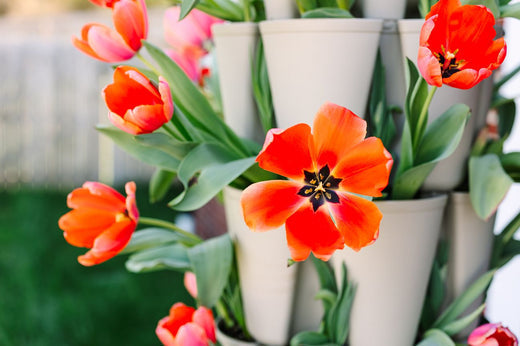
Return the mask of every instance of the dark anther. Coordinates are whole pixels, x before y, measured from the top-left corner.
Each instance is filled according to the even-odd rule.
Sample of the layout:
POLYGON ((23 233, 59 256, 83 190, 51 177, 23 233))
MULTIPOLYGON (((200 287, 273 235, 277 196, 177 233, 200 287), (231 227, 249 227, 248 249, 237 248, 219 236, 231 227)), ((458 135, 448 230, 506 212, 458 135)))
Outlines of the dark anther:
POLYGON ((315 212, 317 211, 319 207, 325 203, 325 200, 331 203, 339 203, 339 196, 332 190, 338 189, 342 178, 336 178, 330 174, 330 169, 327 164, 316 173, 312 172, 304 171, 305 181, 306 184, 298 191, 298 195, 309 198, 315 212))

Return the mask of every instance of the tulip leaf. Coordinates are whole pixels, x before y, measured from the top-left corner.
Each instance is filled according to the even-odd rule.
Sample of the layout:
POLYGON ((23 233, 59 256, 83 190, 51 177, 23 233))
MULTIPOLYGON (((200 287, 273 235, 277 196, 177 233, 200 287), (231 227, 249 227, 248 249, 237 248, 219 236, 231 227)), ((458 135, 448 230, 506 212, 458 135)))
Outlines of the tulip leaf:
POLYGON ((198 303, 209 308, 213 307, 217 302, 226 287, 231 270, 233 261, 233 245, 228 233, 224 235, 207 240, 193 247, 188 250, 188 256, 192 267, 196 277, 198 294, 197 298, 198 303))
POLYGON ((505 249, 509 244, 511 242, 516 241, 512 238, 516 232, 520 227, 520 213, 518 213, 499 234, 495 236, 492 255, 490 263, 490 268, 499 268, 512 258, 504 258, 505 249))
POLYGON ((183 272, 191 269, 191 266, 186 247, 179 243, 147 249, 131 255, 125 264, 128 271, 136 273, 148 272, 169 269, 183 272))
POLYGON ((453 322, 482 294, 487 290, 495 273, 495 270, 491 270, 481 276, 467 289, 458 297, 448 307, 436 321, 434 324, 434 328, 438 328, 442 329, 453 322))
POLYGON ((147 228, 134 232, 131 239, 129 243, 120 254, 126 254, 135 252, 164 245, 171 243, 175 243, 185 239, 182 235, 165 229, 152 227, 153 228, 147 228))
POLYGON ((201 1, 199 0, 183 0, 181 4, 181 9, 179 17, 179 21, 186 17, 191 11, 192 9, 196 7, 196 5, 201 1))
POLYGON ((183 142, 179 141, 164 133, 156 132, 155 133, 145 134, 133 137, 136 141, 144 146, 152 148, 157 148, 180 161, 195 147, 196 147, 197 143, 189 142, 183 142))
POLYGON ((483 304, 469 314, 446 325, 441 329, 448 335, 454 335, 459 333, 470 325, 474 321, 479 318, 485 307, 485 304, 483 304))
POLYGON ((159 66, 169 84, 173 100, 176 105, 191 123, 192 127, 198 129, 208 135, 228 146, 237 152, 245 155, 247 151, 241 141, 236 135, 218 116, 212 108, 208 100, 186 75, 182 69, 168 56, 160 49, 146 41, 142 42, 152 57, 159 66))
POLYGON ((494 213, 514 182, 509 176, 502 166, 500 160, 496 154, 488 154, 480 157, 471 157, 469 163, 469 189, 471 202, 474 210, 481 219, 486 220, 494 213))
POLYGON ((350 313, 355 294, 355 286, 348 281, 346 265, 344 263, 341 268, 341 287, 335 303, 326 314, 325 321, 329 337, 330 337, 331 341, 339 345, 345 344, 349 331, 349 327, 350 313))
POLYGON ((505 17, 511 17, 513 18, 520 19, 520 3, 515 3, 511 4, 508 4, 500 7, 500 16, 504 18, 505 17))
POLYGON ((196 8, 208 14, 221 19, 234 22, 241 22, 245 21, 244 12, 240 6, 236 2, 228 0, 200 0, 196 8))
POLYGON ((177 175, 176 172, 173 172, 157 168, 154 172, 150 180, 149 193, 149 198, 151 203, 154 203, 164 198, 166 194, 172 185, 173 181, 177 175))
POLYGON ((417 156, 412 167, 401 173, 398 171, 394 184, 392 192, 392 198, 397 199, 412 199, 417 193, 425 180, 439 161, 448 157, 455 151, 462 137, 465 125, 469 115, 469 108, 461 104, 457 104, 451 107, 438 118, 428 126, 418 148, 417 156))
POLYGON ((178 175, 179 179, 185 187, 185 191, 168 204, 175 210, 186 211, 196 210, 205 204, 226 186, 232 182, 252 166, 255 162, 255 157, 243 158, 238 158, 228 151, 228 149, 219 144, 207 143, 203 143, 189 153, 179 166, 178 175))
POLYGON ((263 127, 265 133, 273 127, 274 117, 274 111, 273 106, 270 86, 264 52, 263 44, 261 40, 259 40, 256 50, 255 57, 253 64, 252 75, 252 80, 254 96, 260 118, 260 121, 263 127))
POLYGON ((510 152, 500 156, 500 161, 503 168, 512 179, 516 182, 520 182, 520 152, 510 152))
POLYGON ((171 154, 156 147, 145 145, 136 138, 140 136, 131 135, 113 126, 102 125, 98 125, 96 129, 113 140, 116 144, 126 152, 137 159, 147 164, 167 170, 172 171, 176 171, 180 163, 179 159, 171 154))
POLYGON ((331 345, 327 336, 323 334, 318 332, 309 331, 305 331, 297 334, 292 337, 290 341, 290 346, 294 346, 307 345, 311 346, 322 345, 331 345))
POLYGON ((415 346, 455 346, 455 344, 451 338, 443 331, 438 329, 431 329, 426 332, 422 341, 415 346))
POLYGON ((499 116, 499 132, 500 138, 504 140, 508 138, 512 131, 515 120, 516 114, 516 106, 515 99, 504 99, 500 104, 495 106, 499 116))
POLYGON ((324 8, 319 8, 312 10, 307 11, 302 14, 302 18, 353 18, 353 15, 347 10, 339 8, 323 7, 324 8))

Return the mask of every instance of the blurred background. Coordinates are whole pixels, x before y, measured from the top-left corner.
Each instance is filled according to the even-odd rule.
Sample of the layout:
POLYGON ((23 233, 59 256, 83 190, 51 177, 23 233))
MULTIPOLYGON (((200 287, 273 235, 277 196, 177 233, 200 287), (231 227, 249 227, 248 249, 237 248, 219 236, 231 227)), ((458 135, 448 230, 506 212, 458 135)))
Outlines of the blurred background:
MULTIPOLYGON (((88 22, 111 23, 110 12, 97 8, 86 0, 0 0, 0 246, 0 345, 157 345, 158 341, 154 332, 157 321, 167 314, 172 302, 190 300, 182 284, 182 276, 174 272, 162 272, 136 275, 125 271, 123 256, 93 268, 83 268, 75 258, 86 251, 67 245, 57 225, 58 218, 67 211, 66 194, 87 180, 100 181, 115 186, 120 192, 125 181, 134 180, 138 183, 138 204, 143 215, 173 220, 175 214, 162 203, 152 205, 148 204, 147 183, 152 171, 115 147, 111 141, 98 135, 94 128, 96 124, 107 122, 107 110, 101 98, 101 89, 112 81, 111 66, 84 56, 71 45, 71 36, 80 34, 81 27, 88 22)), ((497 274, 488 295, 487 317, 494 322, 501 321, 520 336, 520 259, 516 258, 497 274)), ((502 68, 507 72, 520 63, 520 22, 505 21, 508 56, 502 68)), ((169 3, 165 0, 147 0, 150 18, 150 40, 160 46, 162 42, 162 12, 169 3)), ((501 230, 520 209, 520 187, 514 186, 498 211, 496 230, 501 230)), ((520 151, 520 124, 517 120, 512 137, 506 145, 507 151, 520 151)), ((520 95, 520 79, 516 78, 507 85, 506 96, 515 97, 520 95)))

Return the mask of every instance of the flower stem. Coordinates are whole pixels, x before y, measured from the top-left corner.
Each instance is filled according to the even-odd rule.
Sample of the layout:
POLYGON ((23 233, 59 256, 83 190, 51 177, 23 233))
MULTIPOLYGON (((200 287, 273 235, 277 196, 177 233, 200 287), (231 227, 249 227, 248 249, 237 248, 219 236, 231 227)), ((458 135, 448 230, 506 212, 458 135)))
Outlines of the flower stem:
POLYGON ((191 240, 195 244, 201 243, 202 239, 196 235, 186 231, 180 228, 173 223, 163 220, 146 217, 139 217, 139 224, 147 225, 151 226, 155 226, 171 230, 191 240))
POLYGON ((135 56, 148 68, 152 71, 159 76, 161 73, 141 54, 138 51, 135 56))
POLYGON ((417 119, 417 125, 415 129, 415 133, 413 135, 413 151, 414 155, 416 154, 425 128, 428 120, 428 117, 427 117, 430 104, 438 87, 434 86, 429 89, 428 94, 424 103, 422 106, 419 116, 417 119))

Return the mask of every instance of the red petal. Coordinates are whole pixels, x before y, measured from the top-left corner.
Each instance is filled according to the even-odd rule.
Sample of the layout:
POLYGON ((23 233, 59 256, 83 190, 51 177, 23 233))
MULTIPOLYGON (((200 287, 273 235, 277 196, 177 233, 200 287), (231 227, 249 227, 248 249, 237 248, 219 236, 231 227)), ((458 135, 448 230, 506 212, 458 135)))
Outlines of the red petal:
POLYGON ((314 213, 312 206, 308 200, 300 209, 287 219, 286 226, 286 235, 288 244, 292 259, 296 261, 304 261, 312 251, 315 256, 320 259, 326 261, 331 257, 335 250, 344 248, 343 238, 331 218, 328 210, 325 205, 321 207, 314 213))
POLYGON ((64 236, 67 242, 74 246, 91 248, 93 246, 95 238, 115 223, 115 213, 92 209, 76 209, 67 213, 60 218, 58 223, 60 228, 64 231, 64 236))
POLYGON ((172 335, 176 336, 178 331, 181 326, 192 321, 193 316, 195 309, 182 303, 175 303, 170 309, 169 320, 164 327, 168 329, 172 334, 172 335))
POLYGON ((441 67, 437 58, 433 55, 431 49, 424 47, 419 47, 417 63, 419 71, 427 83, 432 86, 441 87, 443 82, 442 78, 442 74, 441 67))
POLYGON ((267 134, 263 149, 259 154, 256 160, 263 169, 273 172, 292 179, 303 181, 304 175, 303 170, 315 172, 315 168, 311 156, 309 145, 312 141, 311 130, 309 126, 305 124, 298 124, 285 130, 275 129, 271 129, 267 134))
POLYGON ((478 83, 483 79, 488 77, 492 73, 487 69, 483 69, 478 72, 472 69, 464 69, 459 72, 455 73, 448 78, 443 79, 443 83, 452 87, 462 89, 470 89, 478 83), (482 74, 479 73, 482 72, 482 74))
POLYGON ((114 224, 108 229, 102 233, 96 238, 92 249, 84 255, 78 257, 78 262, 85 266, 90 266, 102 263, 114 257, 128 244, 133 233, 136 227, 136 223, 130 219, 121 221, 114 224))
POLYGON ((131 181, 132 182, 127 182, 125 185, 125 191, 127 195, 125 202, 128 213, 130 218, 136 222, 138 222, 137 221, 139 217, 139 212, 137 208, 136 200, 135 196, 136 192, 136 186, 135 182, 131 181))
POLYGON ((253 184, 244 190, 241 196, 241 204, 245 222, 250 229, 254 231, 265 231, 279 227, 284 224, 288 217, 294 213, 306 199, 297 194, 302 185, 291 181, 284 181, 272 180, 253 184))
POLYGON ((356 251, 372 243, 377 239, 379 232, 379 226, 382 218, 382 214, 374 203, 363 198, 354 195, 338 193, 340 199, 340 203, 328 203, 337 225, 344 239, 346 245, 356 251))
POLYGON ((169 321, 169 316, 163 318, 159 321, 155 331, 156 334, 159 339, 164 346, 176 346, 175 342, 175 338, 167 328, 165 328, 166 323, 169 321))
POLYGON ((115 213, 122 212, 126 209, 125 202, 125 198, 115 190, 105 185, 98 183, 90 184, 87 182, 80 188, 74 190, 67 196, 67 206, 74 209, 79 208, 97 209, 114 212, 115 213))
POLYGON ((339 159, 353 147, 363 140, 366 134, 366 122, 347 109, 332 103, 325 103, 319 110, 315 118, 313 126, 313 135, 318 168, 320 168, 328 164, 329 168, 333 169, 339 159))
POLYGON ((180 328, 177 334, 176 339, 176 344, 180 346, 180 345, 193 346, 209 346, 209 341, 206 335, 204 330, 198 325, 194 323, 187 323, 180 328))
POLYGON ((209 309, 202 306, 197 309, 193 315, 193 321, 198 325, 204 330, 205 334, 212 342, 216 342, 215 327, 215 323, 211 309, 209 309))
POLYGON ((141 130, 137 134, 151 133, 158 129, 165 123, 169 120, 164 117, 163 105, 141 105, 143 106, 138 106, 131 110, 128 110, 124 116, 124 120, 129 123, 139 128, 141 130))
POLYGON ((335 169, 331 174, 337 178, 341 178, 340 188, 347 191, 369 196, 378 197, 382 195, 381 191, 387 186, 393 162, 391 155, 384 147, 380 139, 375 137, 370 137, 365 140, 353 148, 343 156, 335 169))
POLYGON ((123 39, 119 33, 101 24, 93 24, 88 33, 88 37, 87 41, 92 50, 99 56, 101 60, 108 62, 120 62, 131 58, 135 53, 127 44, 123 39))
POLYGON ((461 4, 459 0, 441 0, 431 7, 430 11, 426 16, 425 18, 426 20, 435 15, 439 14, 440 17, 446 17, 450 15, 454 10, 461 6, 461 4))

